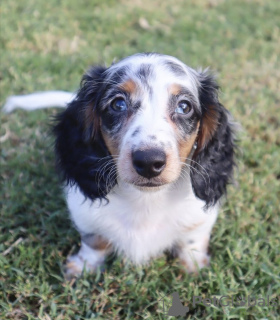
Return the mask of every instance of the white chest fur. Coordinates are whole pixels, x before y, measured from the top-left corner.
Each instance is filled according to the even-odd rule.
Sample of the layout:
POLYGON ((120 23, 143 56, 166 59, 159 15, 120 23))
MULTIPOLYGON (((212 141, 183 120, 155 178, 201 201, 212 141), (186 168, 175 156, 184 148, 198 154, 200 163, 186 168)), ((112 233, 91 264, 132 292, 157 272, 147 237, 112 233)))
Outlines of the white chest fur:
POLYGON ((71 217, 77 228, 83 234, 97 234, 102 236, 111 242, 115 250, 123 254, 135 263, 143 263, 147 261, 152 257, 157 256, 165 250, 171 248, 174 244, 194 238, 196 239, 210 232, 217 216, 217 206, 207 211, 203 210, 204 202, 195 197, 190 187, 184 183, 177 182, 176 188, 168 187, 159 191, 149 192, 137 190, 132 185, 120 184, 113 189, 108 196, 109 202, 96 200, 95 203, 85 199, 78 188, 73 187, 68 189, 66 193, 67 202, 71 217))

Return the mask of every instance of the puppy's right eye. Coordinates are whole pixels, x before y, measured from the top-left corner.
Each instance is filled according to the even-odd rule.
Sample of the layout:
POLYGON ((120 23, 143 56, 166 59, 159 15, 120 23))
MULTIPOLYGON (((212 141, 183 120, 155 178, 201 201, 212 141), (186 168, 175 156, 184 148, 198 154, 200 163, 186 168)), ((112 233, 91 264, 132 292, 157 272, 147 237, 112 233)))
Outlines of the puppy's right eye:
POLYGON ((110 104, 112 105, 110 105, 113 110, 117 112, 123 112, 127 110, 127 105, 124 99, 122 98, 117 98, 110 104))

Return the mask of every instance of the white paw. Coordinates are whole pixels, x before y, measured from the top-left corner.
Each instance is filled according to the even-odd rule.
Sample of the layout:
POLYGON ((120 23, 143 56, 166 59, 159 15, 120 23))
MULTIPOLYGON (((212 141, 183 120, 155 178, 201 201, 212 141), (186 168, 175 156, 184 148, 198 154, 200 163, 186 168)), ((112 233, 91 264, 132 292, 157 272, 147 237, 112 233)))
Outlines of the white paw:
POLYGON ((183 265, 188 273, 196 273, 201 269, 204 267, 208 266, 210 261, 210 257, 207 253, 192 250, 192 251, 184 254, 186 255, 180 257, 183 265))
POLYGON ((83 272, 84 270, 87 272, 92 273, 96 272, 97 268, 101 267, 103 265, 104 261, 105 260, 98 260, 94 263, 90 263, 77 254, 78 255, 73 255, 68 258, 66 262, 65 269, 66 267, 66 278, 71 278, 80 276, 83 272))
POLYGON ((93 249, 86 244, 87 243, 82 242, 81 247, 78 253, 78 254, 70 256, 67 260, 66 265, 66 277, 68 278, 77 277, 81 275, 84 270, 90 273, 92 273, 96 272, 97 268, 98 268, 103 265, 106 257, 107 251, 108 250, 97 250, 93 249))

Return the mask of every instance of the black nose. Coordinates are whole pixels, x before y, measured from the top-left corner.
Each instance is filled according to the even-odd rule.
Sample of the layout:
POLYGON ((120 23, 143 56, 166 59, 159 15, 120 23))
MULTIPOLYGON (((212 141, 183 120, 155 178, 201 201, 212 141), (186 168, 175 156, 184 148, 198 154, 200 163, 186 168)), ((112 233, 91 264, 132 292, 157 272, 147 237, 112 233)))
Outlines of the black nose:
POLYGON ((146 150, 138 150, 133 152, 132 155, 132 159, 133 165, 138 174, 144 177, 149 179, 158 176, 163 170, 166 164, 166 155, 162 150, 156 149, 148 149, 146 150))

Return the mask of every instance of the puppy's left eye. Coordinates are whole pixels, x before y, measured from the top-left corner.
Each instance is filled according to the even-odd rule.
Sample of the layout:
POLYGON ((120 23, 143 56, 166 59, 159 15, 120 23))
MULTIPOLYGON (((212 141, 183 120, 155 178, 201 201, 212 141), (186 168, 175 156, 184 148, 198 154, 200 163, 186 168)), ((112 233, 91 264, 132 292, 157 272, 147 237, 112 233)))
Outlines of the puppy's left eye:
POLYGON ((117 98, 111 103, 111 107, 114 111, 118 112, 122 112, 126 110, 127 110, 127 105, 124 99, 122 98, 117 98))
POLYGON ((188 114, 192 111, 192 107, 190 103, 188 102, 189 101, 183 100, 179 102, 176 109, 175 110, 176 113, 183 114, 188 114))

